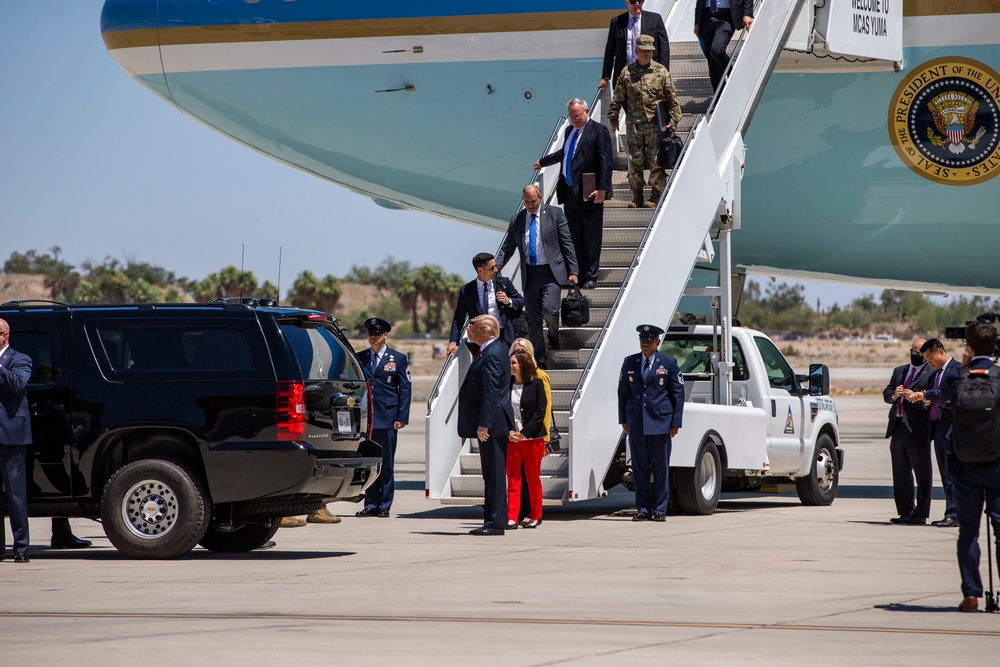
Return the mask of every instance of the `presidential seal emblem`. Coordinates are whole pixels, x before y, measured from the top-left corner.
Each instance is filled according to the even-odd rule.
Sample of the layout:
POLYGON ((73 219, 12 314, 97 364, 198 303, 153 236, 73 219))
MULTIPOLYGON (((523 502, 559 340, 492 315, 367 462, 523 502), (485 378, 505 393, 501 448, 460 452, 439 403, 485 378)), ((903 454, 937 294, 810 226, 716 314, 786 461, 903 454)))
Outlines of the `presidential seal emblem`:
POLYGON ((976 185, 997 176, 1000 169, 1000 75, 983 63, 963 57, 945 57, 922 63, 907 74, 894 92, 888 114, 888 127, 892 144, 900 158, 911 170, 932 181, 948 185, 976 185))

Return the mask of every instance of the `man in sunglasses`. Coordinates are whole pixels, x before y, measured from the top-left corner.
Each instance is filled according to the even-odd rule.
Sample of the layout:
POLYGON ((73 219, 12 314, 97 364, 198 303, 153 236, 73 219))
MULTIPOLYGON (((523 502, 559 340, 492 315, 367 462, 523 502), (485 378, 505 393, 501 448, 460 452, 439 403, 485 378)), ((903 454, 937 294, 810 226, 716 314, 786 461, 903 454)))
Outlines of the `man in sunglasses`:
POLYGON ((605 53, 601 80, 599 84, 599 89, 604 89, 610 82, 617 84, 621 71, 626 67, 636 61, 636 46, 638 38, 642 35, 652 36, 654 43, 653 60, 669 68, 669 44, 668 37, 662 17, 658 14, 650 11, 643 11, 644 0, 624 0, 628 11, 615 17, 611 21, 605 53))
POLYGON ((459 289, 457 303, 452 323, 447 351, 448 356, 454 353, 461 338, 462 328, 467 318, 471 319, 479 315, 491 315, 499 320, 500 330, 499 338, 509 347, 516 337, 511 320, 518 317, 522 313, 525 303, 524 297, 514 286, 510 279, 498 275, 497 263, 493 254, 484 252, 474 256, 473 263, 477 277, 459 289))

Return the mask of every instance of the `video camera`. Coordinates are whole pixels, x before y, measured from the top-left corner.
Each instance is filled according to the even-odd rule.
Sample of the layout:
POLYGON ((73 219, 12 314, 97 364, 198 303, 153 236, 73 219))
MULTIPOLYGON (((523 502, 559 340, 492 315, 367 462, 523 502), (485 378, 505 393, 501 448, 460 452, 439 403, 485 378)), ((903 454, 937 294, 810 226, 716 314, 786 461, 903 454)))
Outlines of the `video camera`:
MULTIPOLYGON (((991 312, 989 313, 984 313, 978 316, 973 320, 968 320, 964 326, 954 326, 946 327, 944 334, 946 339, 955 339, 964 340, 966 328, 970 325, 978 323, 994 324, 1000 320, 1000 313, 991 312)), ((993 358, 1000 358, 1000 338, 998 338, 996 346, 993 353, 993 358)))

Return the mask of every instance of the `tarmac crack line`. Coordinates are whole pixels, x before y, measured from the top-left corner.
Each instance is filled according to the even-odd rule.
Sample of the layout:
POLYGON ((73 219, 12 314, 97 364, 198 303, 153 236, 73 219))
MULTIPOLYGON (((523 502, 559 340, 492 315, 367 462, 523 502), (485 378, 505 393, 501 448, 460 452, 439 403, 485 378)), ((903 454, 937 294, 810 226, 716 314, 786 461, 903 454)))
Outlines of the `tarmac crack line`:
POLYGON ((805 631, 904 634, 919 634, 943 636, 988 636, 1000 637, 1000 631, 962 630, 931 628, 896 628, 873 626, 834 626, 782 623, 768 624, 622 620, 600 619, 571 619, 492 617, 472 617, 364 615, 282 614, 223 614, 91 612, 30 612, 0 611, 0 618, 78 618, 192 620, 223 620, 244 621, 273 620, 347 622, 356 621, 466 623, 491 623, 592 626, 668 628, 685 628, 805 631))

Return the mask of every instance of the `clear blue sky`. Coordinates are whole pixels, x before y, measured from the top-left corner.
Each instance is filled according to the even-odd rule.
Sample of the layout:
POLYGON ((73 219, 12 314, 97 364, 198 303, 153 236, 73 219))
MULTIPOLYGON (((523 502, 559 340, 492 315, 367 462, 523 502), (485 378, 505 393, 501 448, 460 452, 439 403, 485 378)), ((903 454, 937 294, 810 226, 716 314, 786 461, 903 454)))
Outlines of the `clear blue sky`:
MULTIPOLYGON (((0 0, 0 123, 4 137, 0 144, 0 261, 13 251, 46 250, 58 244, 69 263, 101 262, 107 255, 160 265, 182 276, 198 279, 229 264, 240 264, 241 244, 246 243, 246 267, 261 280, 277 281, 278 245, 283 247, 281 283, 283 293, 297 274, 306 268, 317 274, 344 275, 353 264, 376 266, 389 254, 417 265, 431 263, 472 278, 470 259, 475 252, 496 250, 501 234, 422 214, 382 209, 368 199, 265 158, 198 124, 135 83, 107 54, 100 36, 99 18, 103 0, 0 0)), ((806 295, 812 307, 819 297, 825 309, 836 301, 843 304, 867 291, 856 287, 808 283, 806 295)))

